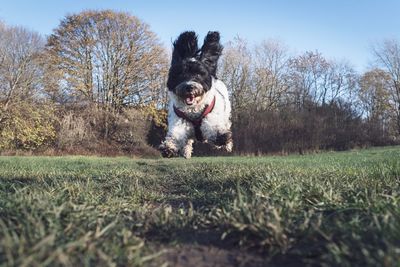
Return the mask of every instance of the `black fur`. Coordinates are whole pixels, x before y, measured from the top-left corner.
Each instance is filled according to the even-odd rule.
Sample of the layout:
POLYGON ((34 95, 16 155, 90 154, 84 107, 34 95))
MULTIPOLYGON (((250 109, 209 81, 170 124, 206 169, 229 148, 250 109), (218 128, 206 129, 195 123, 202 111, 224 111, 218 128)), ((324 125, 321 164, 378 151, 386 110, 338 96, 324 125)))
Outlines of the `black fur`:
POLYGON ((208 33, 200 50, 198 48, 198 43, 196 33, 192 31, 185 31, 176 40, 173 45, 173 51, 171 65, 169 72, 167 84, 168 89, 176 93, 179 93, 174 89, 181 83, 189 81, 194 81, 199 83, 202 85, 204 92, 208 91, 212 85, 212 77, 216 77, 217 65, 218 60, 222 52, 223 47, 220 43, 220 36, 218 32, 208 32, 208 33))
POLYGON ((217 65, 218 60, 220 56, 222 53, 223 48, 221 44, 220 43, 220 36, 218 32, 212 32, 210 31, 205 38, 204 43, 201 49, 201 53, 200 57, 201 61, 208 65, 208 68, 213 76, 216 77, 217 65))
POLYGON ((186 58, 196 57, 197 56, 199 52, 198 47, 198 41, 196 33, 192 31, 186 31, 181 34, 175 41, 173 45, 174 49, 173 50, 171 66, 179 64, 186 58))
POLYGON ((167 147, 163 147, 161 148, 160 149, 161 153, 163 157, 168 158, 170 158, 178 156, 178 152, 167 147))
POLYGON ((215 141, 215 145, 219 146, 223 146, 229 144, 227 143, 232 142, 232 133, 230 132, 225 132, 227 133, 219 134, 218 134, 215 141))

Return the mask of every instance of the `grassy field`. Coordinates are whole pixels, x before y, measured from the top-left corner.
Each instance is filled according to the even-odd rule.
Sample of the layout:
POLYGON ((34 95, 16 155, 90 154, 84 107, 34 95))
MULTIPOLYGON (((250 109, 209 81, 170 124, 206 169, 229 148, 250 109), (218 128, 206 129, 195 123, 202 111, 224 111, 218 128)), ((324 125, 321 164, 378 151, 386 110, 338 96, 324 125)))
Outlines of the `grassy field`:
POLYGON ((232 157, 180 159, 138 160, 127 158, 66 157, 0 157, 0 266, 303 266, 400 266, 400 146, 338 153, 326 153, 302 156, 272 157, 232 157))

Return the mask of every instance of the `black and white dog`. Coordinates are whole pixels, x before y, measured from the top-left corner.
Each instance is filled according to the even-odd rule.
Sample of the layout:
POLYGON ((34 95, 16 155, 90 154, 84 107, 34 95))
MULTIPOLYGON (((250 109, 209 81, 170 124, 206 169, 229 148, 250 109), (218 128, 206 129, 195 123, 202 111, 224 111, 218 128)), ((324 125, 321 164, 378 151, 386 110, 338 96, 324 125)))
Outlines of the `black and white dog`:
POLYGON ((231 111, 231 107, 227 89, 224 83, 216 78, 217 63, 223 48, 220 42, 220 36, 218 32, 209 32, 205 38, 202 47, 198 50, 198 40, 195 32, 189 31, 182 33, 174 43, 171 65, 168 78, 167 85, 169 92, 168 131, 165 141, 160 145, 160 149, 164 157, 171 157, 181 155, 186 158, 190 158, 192 153, 192 145, 195 139, 204 142, 212 142, 216 147, 224 149, 231 153, 233 144, 232 140, 230 115, 231 111))

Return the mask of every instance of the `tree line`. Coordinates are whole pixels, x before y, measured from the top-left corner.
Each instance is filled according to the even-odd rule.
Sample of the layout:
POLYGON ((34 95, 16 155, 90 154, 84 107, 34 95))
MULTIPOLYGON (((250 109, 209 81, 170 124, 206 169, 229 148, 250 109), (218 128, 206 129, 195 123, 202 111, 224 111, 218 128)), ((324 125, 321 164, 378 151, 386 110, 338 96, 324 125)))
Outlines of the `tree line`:
POLYGON ((225 53, 221 64, 220 75, 231 90, 234 115, 235 140, 240 152, 247 153, 292 152, 316 151, 322 149, 343 150, 357 147, 395 144, 399 142, 400 126, 400 86, 400 42, 393 40, 386 40, 374 46, 371 55, 375 60, 375 65, 369 70, 361 74, 357 73, 349 62, 327 59, 317 51, 308 51, 294 56, 283 43, 275 40, 267 40, 251 48, 243 39, 237 38, 225 46, 225 53))
MULTIPOLYGON (((0 151, 4 154, 19 151, 32 151, 36 153, 60 154, 69 153, 117 155, 122 154, 147 155, 158 155, 156 148, 161 141, 166 129, 166 104, 167 100, 166 81, 171 53, 160 42, 150 26, 131 14, 109 10, 94 11, 90 10, 64 17, 50 35, 45 38, 37 33, 18 26, 0 24, 0 151)), ((371 56, 375 61, 375 66, 360 75, 348 62, 328 59, 316 50, 294 55, 285 44, 276 40, 266 40, 254 46, 239 37, 226 43, 217 74, 228 86, 233 107, 232 119, 236 153, 243 154, 285 153, 315 151, 328 149, 341 150, 365 146, 398 144, 400 135, 400 42, 396 40, 385 40, 371 48, 371 56)), ((201 148, 200 153, 209 153, 201 148)))

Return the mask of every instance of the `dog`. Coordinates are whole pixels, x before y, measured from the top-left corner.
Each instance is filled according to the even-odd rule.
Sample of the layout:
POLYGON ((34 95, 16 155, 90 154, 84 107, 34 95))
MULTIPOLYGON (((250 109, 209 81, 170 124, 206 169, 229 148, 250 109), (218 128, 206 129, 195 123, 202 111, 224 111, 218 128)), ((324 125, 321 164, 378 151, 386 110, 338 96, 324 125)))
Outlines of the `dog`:
POLYGON ((161 144, 159 148, 163 157, 169 157, 182 156, 186 158, 190 158, 192 154, 194 140, 212 143, 218 148, 231 152, 233 147, 231 127, 231 106, 227 88, 223 82, 216 77, 218 60, 222 53, 223 47, 220 43, 220 36, 219 32, 213 31, 208 32, 204 40, 202 47, 198 50, 198 39, 196 33, 192 31, 186 31, 179 35, 173 44, 173 50, 171 64, 169 71, 167 83, 169 99, 168 114, 168 131, 165 139, 161 144))

